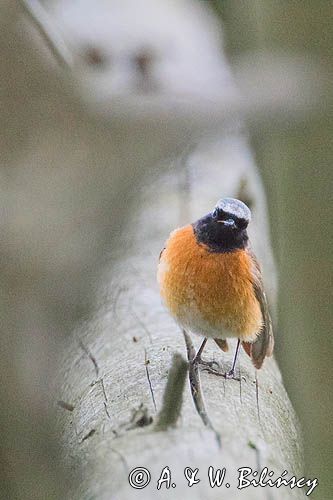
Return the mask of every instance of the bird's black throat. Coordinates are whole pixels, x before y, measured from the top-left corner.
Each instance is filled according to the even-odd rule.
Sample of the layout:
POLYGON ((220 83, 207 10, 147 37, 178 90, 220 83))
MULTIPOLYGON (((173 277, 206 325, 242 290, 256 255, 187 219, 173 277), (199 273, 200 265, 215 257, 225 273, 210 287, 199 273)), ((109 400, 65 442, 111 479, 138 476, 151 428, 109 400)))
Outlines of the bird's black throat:
POLYGON ((224 253, 231 252, 238 249, 243 249, 247 247, 248 241, 248 237, 246 228, 244 229, 227 227, 212 218, 211 214, 209 214, 192 224, 193 230, 198 243, 206 245, 211 252, 218 253, 224 253))

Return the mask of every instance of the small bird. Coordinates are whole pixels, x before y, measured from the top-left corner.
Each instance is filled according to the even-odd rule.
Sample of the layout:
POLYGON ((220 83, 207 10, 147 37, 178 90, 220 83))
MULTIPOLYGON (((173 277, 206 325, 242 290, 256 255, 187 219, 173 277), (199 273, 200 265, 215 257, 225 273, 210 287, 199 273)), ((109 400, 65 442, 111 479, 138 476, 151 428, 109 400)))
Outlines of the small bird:
POLYGON ((213 338, 217 345, 224 351, 228 350, 227 338, 237 338, 238 340, 231 370, 223 375, 227 378, 235 378, 235 369, 240 343, 257 369, 261 368, 266 356, 271 356, 273 352, 274 340, 271 322, 259 264, 250 246, 247 231, 247 227, 251 219, 250 209, 241 201, 231 198, 219 200, 213 211, 195 222, 173 231, 160 254, 157 276, 163 301, 171 314, 183 330, 202 335, 204 339, 193 361, 199 363, 206 363, 200 358, 208 338, 213 338))

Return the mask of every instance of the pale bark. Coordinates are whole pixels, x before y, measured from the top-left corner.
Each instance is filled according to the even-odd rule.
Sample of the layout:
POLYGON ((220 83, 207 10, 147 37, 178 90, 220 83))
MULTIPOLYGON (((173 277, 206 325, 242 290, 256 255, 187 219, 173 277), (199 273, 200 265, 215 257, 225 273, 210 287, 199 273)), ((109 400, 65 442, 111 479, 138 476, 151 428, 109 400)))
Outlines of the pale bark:
MULTIPOLYGON (((284 388, 279 370, 274 359, 267 360, 263 369, 257 372, 243 351, 240 357, 240 382, 201 372, 200 377, 207 414, 200 417, 193 403, 189 387, 186 383, 180 418, 176 426, 156 433, 155 423, 162 404, 163 395, 173 354, 178 351, 186 358, 186 351, 181 332, 161 304, 155 277, 158 254, 169 231, 178 225, 179 213, 178 179, 176 175, 168 174, 156 180, 141 194, 130 222, 123 231, 118 251, 113 252, 111 263, 112 271, 98 300, 98 310, 93 320, 84 325, 66 342, 58 384, 57 398, 75 406, 72 412, 58 406, 58 421, 63 437, 66 460, 81 480, 72 487, 70 499, 102 499, 155 498, 157 481, 164 467, 169 465, 173 481, 177 486, 166 493, 171 498, 180 498, 189 494, 194 498, 220 498, 223 493, 229 498, 281 498, 281 489, 247 488, 246 492, 237 490, 237 468, 247 466, 259 471, 265 465, 278 476, 285 470, 300 477, 302 470, 301 438, 296 417, 284 388), (152 478, 150 485, 141 491, 129 487, 128 474, 135 467, 148 467, 152 478), (209 488, 207 472, 209 464, 215 467, 227 467, 227 479, 232 487, 209 488), (200 483, 192 487, 190 493, 183 472, 186 466, 199 469, 200 483)), ((224 370, 230 366, 232 352, 223 355, 211 342, 204 356, 222 362, 224 370)), ((282 498, 301 498, 301 490, 284 488, 282 498)), ((258 220, 253 230, 260 231, 258 220)))

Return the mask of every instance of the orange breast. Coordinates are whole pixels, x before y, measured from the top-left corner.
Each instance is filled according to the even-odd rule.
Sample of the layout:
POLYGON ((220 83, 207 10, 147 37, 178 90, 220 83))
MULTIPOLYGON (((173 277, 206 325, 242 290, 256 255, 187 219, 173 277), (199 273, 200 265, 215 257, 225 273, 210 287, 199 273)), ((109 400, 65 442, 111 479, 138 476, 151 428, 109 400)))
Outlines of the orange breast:
POLYGON ((188 225, 171 233, 161 257, 158 269, 158 279, 162 297, 170 312, 180 324, 196 333, 217 338, 223 338, 234 336, 247 341, 254 340, 262 325, 262 317, 259 304, 255 296, 252 284, 251 259, 245 250, 238 250, 228 253, 215 253, 209 252, 206 246, 197 243, 192 226, 188 225))

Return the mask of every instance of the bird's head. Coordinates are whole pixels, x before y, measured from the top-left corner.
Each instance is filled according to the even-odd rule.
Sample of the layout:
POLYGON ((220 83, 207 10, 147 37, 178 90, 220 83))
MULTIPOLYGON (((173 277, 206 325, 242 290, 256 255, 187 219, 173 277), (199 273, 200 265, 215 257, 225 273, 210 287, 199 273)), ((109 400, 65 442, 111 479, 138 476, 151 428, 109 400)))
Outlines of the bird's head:
POLYGON ((211 215, 213 221, 218 224, 222 224, 226 228, 236 231, 246 229, 251 219, 251 213, 249 208, 241 201, 236 199, 230 198, 225 198, 218 201, 211 215))
POLYGON ((244 203, 239 200, 231 198, 225 198, 218 201, 214 208, 214 210, 193 224, 194 232, 199 243, 207 245, 212 252, 229 252, 238 249, 245 248, 248 242, 247 227, 251 219, 251 214, 250 210, 244 203))

